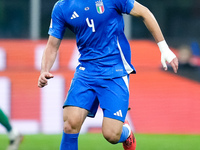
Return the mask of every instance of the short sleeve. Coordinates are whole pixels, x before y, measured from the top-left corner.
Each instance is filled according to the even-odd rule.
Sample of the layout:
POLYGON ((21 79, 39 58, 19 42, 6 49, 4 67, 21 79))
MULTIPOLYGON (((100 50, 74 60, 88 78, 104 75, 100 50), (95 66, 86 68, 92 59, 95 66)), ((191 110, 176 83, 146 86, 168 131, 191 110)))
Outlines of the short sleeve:
POLYGON ((65 29, 66 27, 64 18, 62 12, 62 10, 59 5, 59 2, 57 2, 54 7, 52 13, 51 18, 51 22, 50 27, 48 33, 50 35, 55 37, 59 39, 62 39, 64 35, 65 29))
POLYGON ((117 0, 115 1, 117 9, 122 13, 130 14, 131 11, 134 6, 134 4, 135 0, 117 0))

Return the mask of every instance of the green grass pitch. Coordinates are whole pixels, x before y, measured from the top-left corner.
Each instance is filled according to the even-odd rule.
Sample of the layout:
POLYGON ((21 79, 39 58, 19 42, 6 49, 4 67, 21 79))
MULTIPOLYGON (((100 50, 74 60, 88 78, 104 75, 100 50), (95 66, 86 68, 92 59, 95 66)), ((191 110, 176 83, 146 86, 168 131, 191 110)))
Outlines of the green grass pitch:
MULTIPOLYGON (((148 134, 135 134, 137 142, 137 150, 200 150, 200 135, 178 135, 148 134)), ((62 135, 51 135, 37 134, 35 135, 25 135, 23 141, 20 146, 19 150, 59 150, 59 147, 62 135)), ((103 138, 102 134, 93 134, 89 133, 91 134, 84 134, 80 135, 79 140, 79 150, 123 150, 122 145, 123 144, 118 144, 114 145, 110 144, 103 138)), ((8 139, 6 135, 0 135, 0 150, 5 150, 7 146, 8 142, 8 139)))

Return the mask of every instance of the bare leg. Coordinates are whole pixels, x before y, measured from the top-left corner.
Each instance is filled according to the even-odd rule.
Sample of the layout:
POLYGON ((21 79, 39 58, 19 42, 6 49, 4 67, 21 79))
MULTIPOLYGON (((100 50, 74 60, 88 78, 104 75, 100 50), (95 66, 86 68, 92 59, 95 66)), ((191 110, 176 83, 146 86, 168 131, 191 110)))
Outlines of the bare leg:
POLYGON ((64 128, 64 132, 67 133, 79 133, 82 125, 88 113, 88 111, 84 109, 78 107, 68 106, 64 108, 63 112, 64 128))
POLYGON ((61 150, 78 150, 78 138, 81 127, 88 113, 88 111, 84 109, 77 107, 67 106, 69 107, 65 107, 63 111, 64 127, 63 131, 64 130, 61 142, 60 149, 61 150))
POLYGON ((123 122, 122 122, 118 120, 105 117, 103 118, 103 122, 102 129, 103 135, 107 141, 113 144, 119 143, 118 142, 120 139, 122 131, 123 122))

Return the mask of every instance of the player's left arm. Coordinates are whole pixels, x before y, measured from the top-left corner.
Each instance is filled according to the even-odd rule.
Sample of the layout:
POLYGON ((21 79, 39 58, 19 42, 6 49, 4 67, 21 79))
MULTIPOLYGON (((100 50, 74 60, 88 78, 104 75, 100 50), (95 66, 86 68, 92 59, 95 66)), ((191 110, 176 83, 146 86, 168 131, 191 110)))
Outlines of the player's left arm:
POLYGON ((135 1, 134 4, 134 6, 130 13, 130 15, 137 17, 142 18, 143 21, 147 28, 150 32, 154 38, 158 45, 161 52, 161 62, 165 70, 167 70, 166 60, 171 65, 175 73, 177 73, 178 67, 178 60, 174 53, 170 50, 165 40, 161 30, 154 16, 147 7, 146 7, 135 1))

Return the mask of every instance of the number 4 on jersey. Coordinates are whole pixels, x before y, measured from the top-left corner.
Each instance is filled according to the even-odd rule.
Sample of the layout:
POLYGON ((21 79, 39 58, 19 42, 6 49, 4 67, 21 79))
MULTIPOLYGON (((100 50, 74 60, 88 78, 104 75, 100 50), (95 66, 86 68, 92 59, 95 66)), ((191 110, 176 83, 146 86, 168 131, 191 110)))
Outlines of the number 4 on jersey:
POLYGON ((86 19, 87 25, 92 28, 92 32, 95 32, 94 22, 92 18, 91 21, 91 23, 87 17, 86 19))

